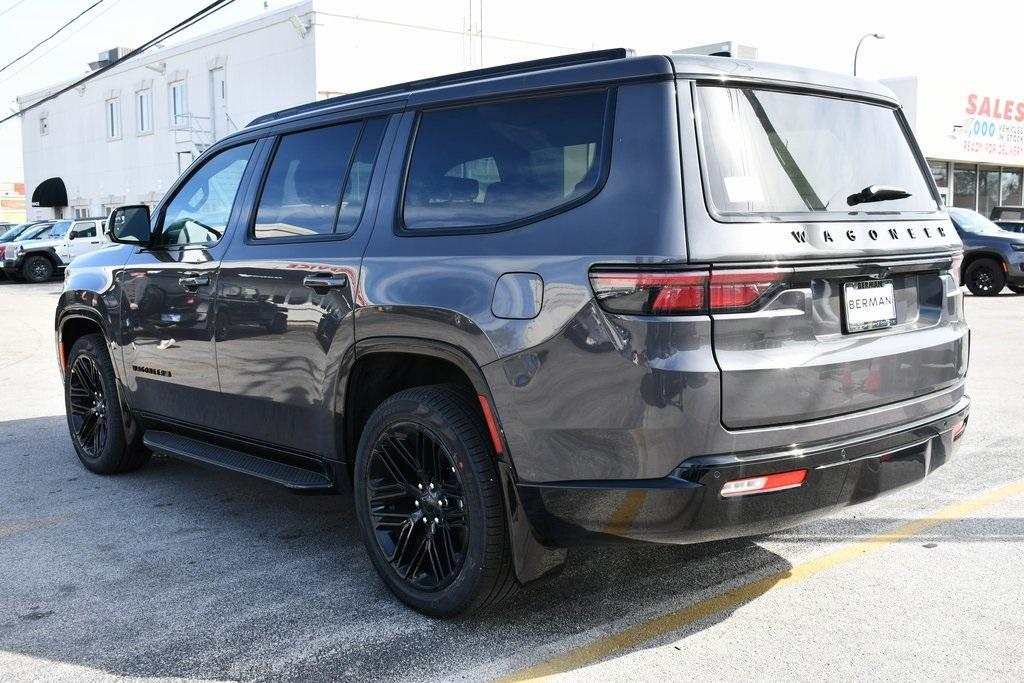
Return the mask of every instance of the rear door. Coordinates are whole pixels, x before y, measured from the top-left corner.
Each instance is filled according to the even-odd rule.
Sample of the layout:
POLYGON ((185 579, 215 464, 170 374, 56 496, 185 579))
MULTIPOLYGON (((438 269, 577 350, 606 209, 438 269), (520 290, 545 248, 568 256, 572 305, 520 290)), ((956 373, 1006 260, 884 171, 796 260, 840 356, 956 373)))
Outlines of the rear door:
POLYGON ((294 451, 326 452, 333 435, 335 375, 353 344, 353 296, 360 274, 360 262, 374 219, 381 174, 375 171, 375 160, 383 144, 390 117, 380 111, 372 115, 280 134, 273 142, 263 183, 245 227, 233 241, 221 266, 214 318, 216 345, 222 395, 228 408, 223 415, 222 429, 294 451))
POLYGON ((954 262, 961 247, 900 113, 892 105, 807 92, 794 92, 716 83, 680 87, 680 107, 694 110, 696 126, 682 126, 700 156, 688 158, 687 236, 691 259, 710 265, 709 304, 712 313, 714 354, 721 372, 722 424, 738 429, 795 423, 865 410, 932 393, 961 381, 966 371, 967 338, 954 262))

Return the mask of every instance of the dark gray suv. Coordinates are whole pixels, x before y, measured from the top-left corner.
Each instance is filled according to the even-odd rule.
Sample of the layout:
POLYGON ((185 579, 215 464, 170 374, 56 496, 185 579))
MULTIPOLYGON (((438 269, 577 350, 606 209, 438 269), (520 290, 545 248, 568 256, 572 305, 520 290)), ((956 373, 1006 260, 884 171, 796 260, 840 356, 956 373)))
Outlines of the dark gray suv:
POLYGON ((969 209, 951 208, 948 213, 964 245, 965 254, 962 269, 963 282, 975 296, 993 296, 999 294, 1005 286, 1018 295, 1024 293, 1024 234, 1009 231, 978 213, 969 209))
POLYGON ((610 541, 690 543, 773 531, 920 480, 952 457, 966 424, 968 339, 958 278, 962 249, 895 98, 877 83, 790 67, 713 57, 643 56, 613 49, 454 75, 317 102, 263 117, 206 150, 151 213, 144 205, 116 209, 106 227, 119 246, 84 256, 70 266, 55 322, 71 440, 83 464, 98 473, 139 468, 153 452, 252 475, 307 493, 352 492, 359 533, 383 582, 409 606, 438 617, 473 612, 562 567, 571 544, 610 541))

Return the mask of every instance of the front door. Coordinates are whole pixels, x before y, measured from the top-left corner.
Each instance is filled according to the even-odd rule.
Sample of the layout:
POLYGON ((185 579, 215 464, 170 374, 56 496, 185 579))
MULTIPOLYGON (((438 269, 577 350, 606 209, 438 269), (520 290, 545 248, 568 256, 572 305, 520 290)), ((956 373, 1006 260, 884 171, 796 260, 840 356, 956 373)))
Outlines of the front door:
POLYGON ((279 447, 315 454, 330 452, 334 429, 335 375, 354 342, 353 308, 360 272, 360 260, 370 232, 379 178, 371 180, 375 159, 388 122, 384 116, 289 133, 278 137, 264 185, 247 228, 236 235, 222 262, 215 308, 216 345, 227 430, 279 447))
POLYGON ((100 234, 100 227, 98 221, 84 221, 75 223, 69 234, 67 244, 68 256, 67 254, 66 263, 77 257, 100 248, 106 243, 100 234))
POLYGON ((219 264, 228 243, 226 234, 237 221, 239 190, 248 179, 255 142, 223 150, 200 164, 163 204, 157 216, 154 245, 136 250, 120 275, 129 339, 122 352, 133 404, 138 410, 197 425, 214 426, 219 388, 213 343, 214 331, 210 314, 219 264))

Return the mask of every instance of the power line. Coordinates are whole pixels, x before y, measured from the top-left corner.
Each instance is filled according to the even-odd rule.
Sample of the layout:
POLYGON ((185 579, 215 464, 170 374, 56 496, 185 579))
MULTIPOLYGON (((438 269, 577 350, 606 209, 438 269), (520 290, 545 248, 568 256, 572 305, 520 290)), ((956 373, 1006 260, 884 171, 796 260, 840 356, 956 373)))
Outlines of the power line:
POLYGON ((51 44, 49 48, 22 65, 17 69, 0 78, 0 84, 3 84, 29 68, 34 64, 51 53, 62 45, 68 40, 87 28, 96 21, 107 14, 116 7, 121 0, 113 0, 100 11, 51 44))
POLYGON ((82 85, 161 42, 181 32, 209 16, 233 3, 236 0, 217 0, 155 37, 147 41, 139 47, 132 50, 122 57, 104 66, 99 68, 82 78, 0 120, 0 124, 17 117, 82 85))
POLYGON ((0 12, 0 17, 6 14, 20 5, 22 4, 27 0, 19 0, 6 9, 1 11, 0 12))
POLYGON ((105 0, 97 0, 93 4, 86 8, 47 37, 19 56, 7 64, 0 68, 0 73, 30 54, 80 18, 105 0))

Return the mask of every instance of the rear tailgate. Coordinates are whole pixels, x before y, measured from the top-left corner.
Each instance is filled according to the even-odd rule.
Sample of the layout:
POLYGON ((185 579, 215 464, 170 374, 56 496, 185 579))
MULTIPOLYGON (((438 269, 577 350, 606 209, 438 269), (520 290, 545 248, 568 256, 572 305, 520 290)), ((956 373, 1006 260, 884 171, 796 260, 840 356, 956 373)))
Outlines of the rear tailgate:
POLYGON ((800 422, 868 409, 928 394, 963 380, 967 364, 967 339, 960 318, 958 289, 950 272, 952 257, 841 264, 806 265, 785 270, 786 283, 770 299, 751 312, 713 314, 713 345, 722 378, 722 423, 729 428, 747 428, 800 422), (846 332, 850 304, 859 302, 845 288, 891 284, 896 322, 884 329, 846 332))
POLYGON ((709 295, 714 353, 721 375, 721 422, 729 429, 744 429, 799 423, 868 410, 932 393, 962 381, 967 370, 968 339, 956 270, 962 247, 938 200, 923 159, 896 104, 876 95, 862 99, 824 92, 724 81, 679 81, 680 128, 682 139, 687 241, 691 265, 705 264, 711 272, 709 295))

